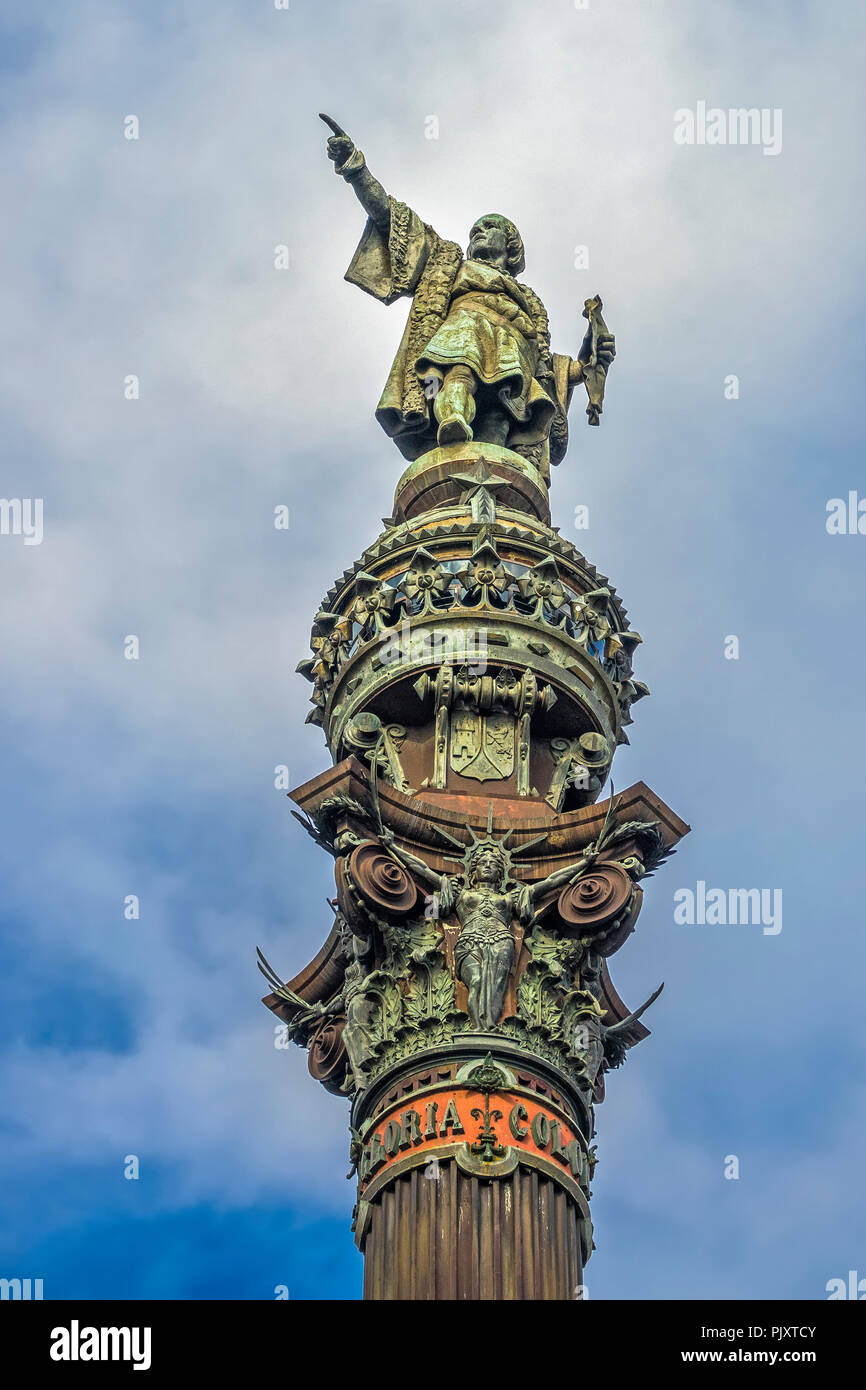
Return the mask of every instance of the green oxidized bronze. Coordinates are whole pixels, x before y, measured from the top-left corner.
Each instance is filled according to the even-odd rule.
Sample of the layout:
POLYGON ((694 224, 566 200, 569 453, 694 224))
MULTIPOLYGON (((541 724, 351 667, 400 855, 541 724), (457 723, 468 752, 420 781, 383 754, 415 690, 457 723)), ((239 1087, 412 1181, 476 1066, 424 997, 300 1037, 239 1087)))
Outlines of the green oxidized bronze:
POLYGON ((606 372, 615 354, 615 343, 601 318, 601 301, 596 297, 585 304, 588 327, 577 358, 551 353, 547 313, 536 292, 516 279, 526 264, 522 239, 512 221, 498 214, 482 215, 471 227, 465 257, 456 243, 443 239, 410 208, 385 193, 348 135, 328 116, 321 117, 334 132, 327 145, 336 172, 349 183, 369 218, 346 278, 386 304, 406 295, 413 300, 408 322, 375 415, 406 458, 415 459, 434 447, 473 440, 504 446, 534 463, 549 479, 549 465, 561 461, 567 446, 567 413, 575 383, 587 384, 589 422, 599 424, 606 372))
POLYGON ((549 468, 563 459, 572 389, 584 384, 589 424, 598 424, 614 348, 597 296, 585 303, 586 330, 576 358, 551 352, 545 305, 521 279, 525 250, 515 225, 500 215, 481 216, 470 231, 466 253, 385 192, 344 130, 328 118, 328 155, 367 211, 367 223, 346 278, 387 304, 408 297, 410 314, 375 415, 407 461, 385 530, 329 590, 314 618, 308 658, 297 669, 312 682, 311 723, 321 726, 334 765, 292 794, 305 829, 334 859, 336 889, 330 933, 317 957, 287 984, 259 957, 272 991, 265 1001, 285 1025, 286 1038, 308 1048, 310 1071, 328 1090, 351 1098, 352 1170, 359 1182, 355 1237, 368 1255, 366 1297, 568 1297, 592 1245, 588 1206, 595 1105, 604 1098, 604 1078, 647 1033, 640 1017, 658 995, 631 1012, 615 992, 606 964, 636 927, 645 880, 671 853, 688 827, 641 783, 597 804, 635 703, 649 692, 634 676, 633 658, 640 641, 612 584, 550 524, 549 468), (487 1236, 504 1251, 511 1237, 504 1216, 480 1216, 473 1243, 452 1213, 463 1183, 511 1183, 511 1207, 525 1211, 529 1245, 558 1230, 551 1286, 540 1286, 526 1247, 503 1257, 487 1296, 478 1252, 487 1236), (431 1261, 409 1260, 394 1233, 408 1222, 431 1261), (566 1201, 556 1219, 538 1205, 545 1182, 566 1201), (407 1181, 431 1180, 409 1201, 407 1181))

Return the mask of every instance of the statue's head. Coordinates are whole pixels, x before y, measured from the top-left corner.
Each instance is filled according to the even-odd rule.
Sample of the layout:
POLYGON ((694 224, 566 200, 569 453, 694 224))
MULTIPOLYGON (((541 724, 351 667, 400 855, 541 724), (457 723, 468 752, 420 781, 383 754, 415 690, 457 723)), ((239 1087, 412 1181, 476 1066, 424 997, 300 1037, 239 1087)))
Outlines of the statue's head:
POLYGON ((506 875, 507 867, 505 854, 498 845, 483 840, 471 852, 467 866, 467 876, 470 884, 486 886, 497 889, 502 888, 506 875))
POLYGON ((519 275, 525 269, 525 258, 523 241, 517 228, 510 220, 499 214, 487 214, 477 219, 470 231, 467 255, 469 259, 482 260, 502 265, 511 275, 519 275))

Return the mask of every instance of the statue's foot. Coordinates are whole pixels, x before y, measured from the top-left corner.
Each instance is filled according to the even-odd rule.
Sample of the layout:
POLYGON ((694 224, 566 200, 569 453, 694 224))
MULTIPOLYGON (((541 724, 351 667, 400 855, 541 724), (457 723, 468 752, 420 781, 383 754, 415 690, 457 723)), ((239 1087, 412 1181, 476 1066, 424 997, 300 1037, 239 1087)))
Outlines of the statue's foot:
POLYGON ((441 446, 456 443, 467 442, 473 440, 473 431, 465 417, 459 414, 455 414, 441 421, 438 428, 437 437, 437 443, 441 446))

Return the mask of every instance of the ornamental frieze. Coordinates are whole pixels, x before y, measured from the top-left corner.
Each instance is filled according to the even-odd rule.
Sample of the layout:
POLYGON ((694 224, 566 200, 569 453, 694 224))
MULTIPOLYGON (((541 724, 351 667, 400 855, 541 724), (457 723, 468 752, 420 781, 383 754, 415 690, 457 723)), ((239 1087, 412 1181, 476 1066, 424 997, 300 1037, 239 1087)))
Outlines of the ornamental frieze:
MULTIPOLYGON (((425 1166, 428 1181, 437 1181, 437 1156, 446 1144, 466 1170, 492 1179, 506 1176, 522 1156, 539 1156, 549 1160, 581 1186, 588 1198, 590 1162, 585 1140, 560 1111, 531 1093, 510 1088, 499 1068, 500 1088, 478 1090, 468 1082, 461 1087, 445 1086, 424 1092, 412 1105, 397 1104, 378 1116, 358 1146, 357 1169, 361 1196, 375 1177, 386 1174, 389 1166, 410 1155, 425 1166)), ((482 1063, 473 1069, 480 1072, 482 1063)))

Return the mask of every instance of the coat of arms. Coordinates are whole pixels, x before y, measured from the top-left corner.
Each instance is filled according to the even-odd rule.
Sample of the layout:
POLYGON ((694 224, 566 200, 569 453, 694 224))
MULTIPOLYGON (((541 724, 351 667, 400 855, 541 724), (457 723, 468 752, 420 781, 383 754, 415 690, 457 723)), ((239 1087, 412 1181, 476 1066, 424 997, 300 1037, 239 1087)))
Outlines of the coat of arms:
POLYGON ((514 770, 514 718, 508 713, 480 713, 466 709, 457 711, 452 715, 450 761, 452 770, 464 777, 482 781, 508 778, 514 770))

